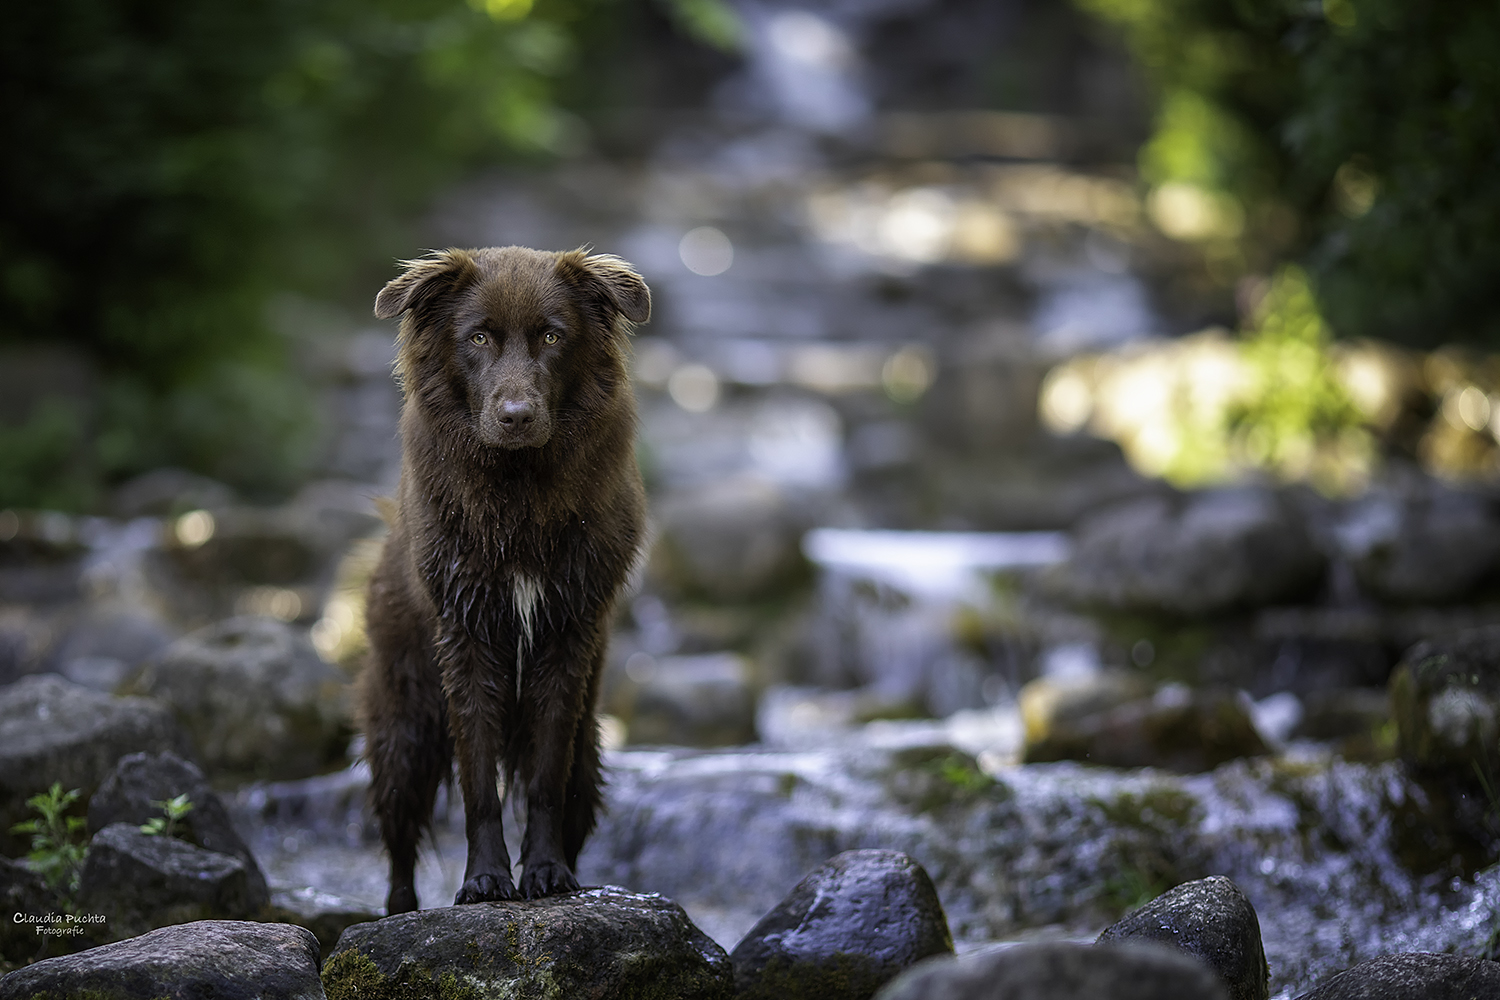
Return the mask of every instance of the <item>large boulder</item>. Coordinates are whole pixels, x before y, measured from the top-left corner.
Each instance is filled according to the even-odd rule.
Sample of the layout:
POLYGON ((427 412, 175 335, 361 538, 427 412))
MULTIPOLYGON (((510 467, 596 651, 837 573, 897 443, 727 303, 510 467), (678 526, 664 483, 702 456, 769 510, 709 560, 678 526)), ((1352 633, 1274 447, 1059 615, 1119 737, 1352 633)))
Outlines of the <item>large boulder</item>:
POLYGON ((407 913, 349 927, 325 964, 322 978, 329 993, 338 996, 380 995, 388 989, 419 996, 447 981, 446 989, 473 989, 480 996, 678 997, 684 1000, 727 1000, 733 993, 731 965, 723 950, 693 925, 678 905, 657 895, 637 895, 607 886, 530 901, 483 903, 407 913))
POLYGON ((321 1000, 325 996, 318 974, 318 944, 310 931, 291 925, 212 920, 167 927, 70 956, 47 959, 0 978, 0 1000, 33 1000, 38 996, 87 997, 91 1000, 150 1000, 166 996, 179 1000, 321 1000))
POLYGON ((346 677, 319 657, 305 631, 272 618, 241 615, 185 636, 145 663, 120 687, 120 693, 149 695, 168 703, 191 737, 205 771, 270 778, 304 777, 343 763, 350 731, 346 677))
POLYGON ((1222 876, 1214 876, 1180 885, 1149 902, 1104 930, 1096 943, 1150 941, 1176 948, 1198 959, 1216 972, 1227 990, 1230 1000, 1266 1000, 1269 996, 1269 968, 1265 959, 1258 919, 1253 906, 1234 882, 1222 876))
POLYGON ((934 959, 906 972, 878 992, 876 1000, 991 1000, 1002 996, 1041 1000, 1228 1000, 1222 985, 1211 970, 1181 952, 1152 944, 1088 945, 1071 942, 1048 942, 1017 945, 973 954, 957 959, 934 959))
POLYGON ((1500 518, 1492 501, 1422 477, 1396 487, 1377 490, 1353 506, 1334 532, 1362 590, 1383 601, 1411 604, 1438 604, 1464 599, 1500 567, 1500 518))
POLYGON ((163 817, 163 809, 157 804, 185 794, 193 807, 178 822, 176 836, 202 849, 239 858, 249 868, 253 893, 265 895, 265 881, 253 853, 237 832, 223 802, 197 766, 169 751, 158 754, 130 754, 122 758, 88 803, 88 827, 92 835, 117 822, 138 826, 163 817))
POLYGON ((1391 706, 1397 727, 1398 753, 1411 765, 1420 770, 1468 780, 1478 772, 1490 781, 1497 776, 1496 744, 1500 736, 1500 626, 1463 631, 1450 637, 1420 642, 1409 650, 1390 679, 1391 706))
POLYGON ((1500 996, 1500 964, 1485 959, 1447 954, 1406 953, 1382 957, 1357 965, 1326 980, 1300 996, 1298 1000, 1445 1000, 1475 1000, 1500 996))
POLYGON ((130 823, 111 823, 92 838, 80 881, 79 904, 82 911, 105 915, 110 938, 125 937, 165 925, 205 919, 248 919, 260 916, 269 901, 264 877, 242 858, 206 850, 172 836, 148 834, 130 823))
POLYGON ((738 996, 750 1000, 806 997, 827 1000, 865 1000, 894 976, 921 959, 954 951, 947 921, 930 878, 920 864, 903 852, 880 850, 844 851, 808 875, 740 941, 731 954, 738 996))
POLYGON ((1074 602, 1107 610, 1194 617, 1294 600, 1307 594, 1320 578, 1325 564, 1298 515, 1273 492, 1256 489, 1236 489, 1167 498, 1151 497, 1111 508, 1086 520, 1077 531, 1074 552, 1054 581, 1062 595, 1074 602))
POLYGON ((8 832, 12 825, 30 817, 25 800, 57 783, 65 790, 79 788, 85 801, 125 754, 135 752, 188 751, 185 737, 168 710, 157 702, 143 698, 117 698, 70 683, 57 675, 31 675, 0 689, 0 844, 6 854, 17 855, 27 850, 26 842, 8 832))

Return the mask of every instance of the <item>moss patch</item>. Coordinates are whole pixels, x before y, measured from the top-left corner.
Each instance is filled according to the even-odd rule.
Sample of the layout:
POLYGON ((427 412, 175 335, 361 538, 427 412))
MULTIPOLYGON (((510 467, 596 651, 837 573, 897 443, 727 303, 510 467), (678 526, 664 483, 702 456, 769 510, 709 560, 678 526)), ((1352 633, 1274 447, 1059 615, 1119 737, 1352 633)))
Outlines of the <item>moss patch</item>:
POLYGON ((462 981, 451 971, 436 977, 420 966, 404 966, 393 976, 383 975, 370 958, 353 949, 333 955, 324 965, 321 977, 328 1000, 481 1000, 481 993, 473 986, 462 981))

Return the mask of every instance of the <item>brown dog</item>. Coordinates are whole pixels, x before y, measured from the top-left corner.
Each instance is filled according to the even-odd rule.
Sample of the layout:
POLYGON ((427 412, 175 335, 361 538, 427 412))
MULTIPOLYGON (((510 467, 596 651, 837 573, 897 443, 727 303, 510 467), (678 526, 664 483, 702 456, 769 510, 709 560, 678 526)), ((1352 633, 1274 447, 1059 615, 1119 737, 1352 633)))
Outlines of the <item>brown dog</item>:
POLYGON ((595 704, 612 608, 643 546, 644 492, 634 456, 634 400, 626 369, 628 327, 649 317, 650 290, 628 264, 613 256, 506 248, 435 253, 414 261, 376 297, 376 317, 403 316, 396 369, 404 390, 402 474, 383 556, 370 584, 367 615, 372 653, 362 695, 373 803, 391 862, 388 913, 415 910, 414 865, 420 830, 430 822, 437 787, 457 762, 466 815, 467 865, 455 904, 517 897, 503 833, 497 767, 526 804, 520 895, 530 898, 578 888, 573 869, 600 802, 601 775, 595 704))

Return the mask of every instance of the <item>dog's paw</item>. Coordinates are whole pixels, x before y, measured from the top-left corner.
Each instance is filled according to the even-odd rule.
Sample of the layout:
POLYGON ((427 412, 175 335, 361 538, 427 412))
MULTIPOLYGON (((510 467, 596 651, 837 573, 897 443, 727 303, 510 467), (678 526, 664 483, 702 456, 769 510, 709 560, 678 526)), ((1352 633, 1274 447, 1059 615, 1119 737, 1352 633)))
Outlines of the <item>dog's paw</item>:
POLYGON ((562 863, 552 862, 534 866, 526 866, 521 881, 521 892, 526 899, 536 899, 544 896, 575 891, 580 888, 578 881, 570 869, 562 863))
POLYGON ((505 875, 480 874, 465 881, 456 895, 454 901, 455 905, 493 901, 513 900, 518 898, 517 892, 510 878, 505 875))
POLYGON ((418 910, 418 902, 414 887, 410 886, 393 886, 388 894, 386 908, 388 916, 418 910))

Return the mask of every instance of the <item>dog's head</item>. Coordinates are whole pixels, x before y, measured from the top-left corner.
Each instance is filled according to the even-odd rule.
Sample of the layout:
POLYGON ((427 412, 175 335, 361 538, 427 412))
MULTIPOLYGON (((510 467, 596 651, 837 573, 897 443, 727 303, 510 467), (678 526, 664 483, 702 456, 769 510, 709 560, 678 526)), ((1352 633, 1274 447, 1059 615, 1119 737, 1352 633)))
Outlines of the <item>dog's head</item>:
POLYGON ((611 255, 590 255, 582 250, 555 253, 510 247, 478 250, 448 250, 405 262, 406 271, 388 283, 376 298, 375 315, 384 319, 404 314, 396 369, 409 399, 415 399, 434 418, 463 424, 483 445, 506 449, 539 448, 551 441, 560 423, 607 411, 627 388, 624 339, 632 325, 650 317, 650 290, 629 264, 611 255))

